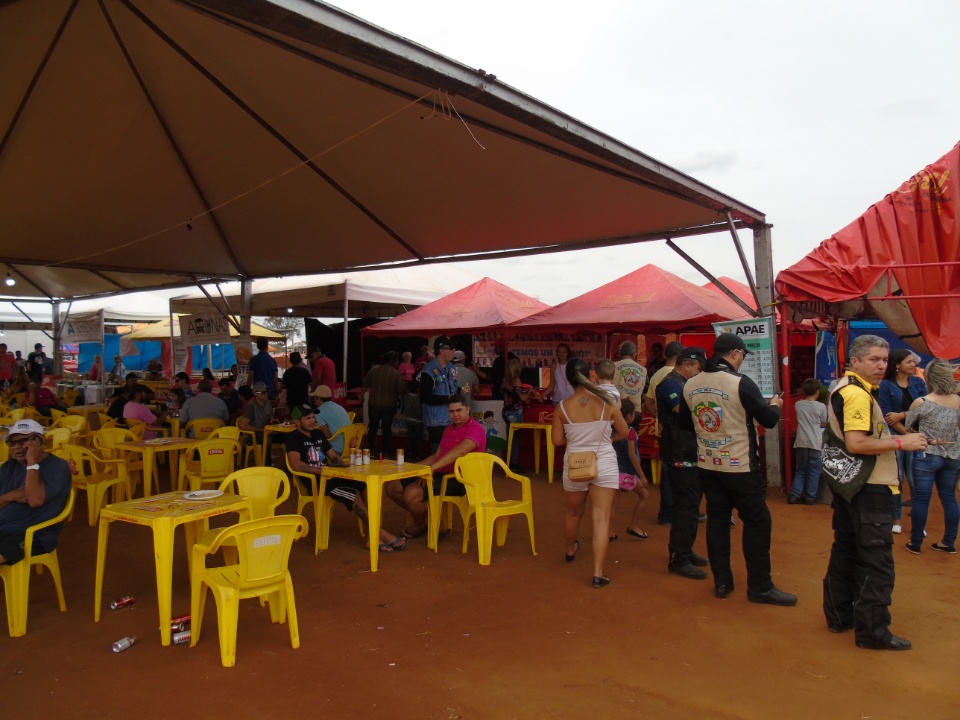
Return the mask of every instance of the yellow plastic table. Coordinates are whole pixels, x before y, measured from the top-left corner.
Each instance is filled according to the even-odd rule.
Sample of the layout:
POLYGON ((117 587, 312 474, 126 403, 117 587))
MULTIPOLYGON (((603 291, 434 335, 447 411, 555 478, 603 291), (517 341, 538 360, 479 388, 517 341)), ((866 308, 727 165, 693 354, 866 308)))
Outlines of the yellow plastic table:
POLYGON ((541 432, 545 432, 545 436, 547 452, 548 480, 551 484, 554 479, 554 466, 555 448, 552 441, 552 423, 517 422, 510 424, 509 428, 507 446, 508 461, 510 450, 513 446, 513 437, 515 431, 527 429, 534 431, 534 450, 535 472, 539 474, 540 460, 540 446, 541 432))
MULTIPOLYGON (((426 478, 428 482, 432 482, 432 473, 429 466, 413 463, 398 464, 394 461, 371 461, 368 465, 336 466, 324 466, 321 477, 347 479, 365 483, 367 487, 371 572, 377 572, 379 549, 379 533, 381 526, 383 485, 389 481, 418 477, 426 478)), ((315 502, 315 528, 319 526, 320 502, 315 502)))
POLYGON ((296 427, 295 423, 290 422, 286 423, 275 423, 264 426, 262 441, 261 458, 264 465, 270 464, 267 454, 269 439, 271 433, 288 433, 294 431, 296 427))
POLYGON ((143 467, 144 497, 150 497, 152 492, 152 478, 155 454, 159 452, 174 452, 170 464, 171 478, 175 480, 177 476, 179 451, 196 441, 186 438, 156 438, 150 440, 130 441, 116 444, 118 448, 141 453, 143 457, 143 467))
POLYGON ((67 411, 69 414, 73 414, 87 416, 92 413, 105 412, 109 406, 105 404, 96 404, 94 405, 82 405, 69 407, 67 411))
POLYGON ((172 572, 175 528, 183 524, 189 564, 199 530, 203 529, 203 521, 211 517, 238 511, 241 521, 250 519, 251 504, 249 498, 227 493, 215 498, 200 500, 186 500, 183 492, 173 492, 152 497, 111 504, 101 510, 98 535, 95 588, 95 622, 99 622, 102 598, 102 589, 110 522, 119 521, 151 527, 153 534, 156 578, 158 597, 161 642, 165 647, 171 643, 172 572))

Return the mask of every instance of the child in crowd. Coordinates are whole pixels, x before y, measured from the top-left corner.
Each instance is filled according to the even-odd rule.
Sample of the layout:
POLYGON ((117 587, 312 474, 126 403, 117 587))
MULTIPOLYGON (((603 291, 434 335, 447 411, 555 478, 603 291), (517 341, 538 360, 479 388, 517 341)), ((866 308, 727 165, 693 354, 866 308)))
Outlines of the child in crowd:
POLYGON ((407 383, 407 391, 402 400, 402 405, 407 436, 405 453, 407 460, 414 461, 421 458, 421 454, 423 447, 423 434, 424 430, 421 400, 419 394, 419 381, 412 380, 407 383))
MULTIPOLYGON (((639 497, 626 530, 627 534, 640 539, 646 539, 648 535, 639 526, 641 508, 648 497, 647 480, 641 467, 637 444, 638 440, 637 428, 640 419, 633 401, 627 398, 621 401, 621 411, 629 429, 628 437, 613 444, 617 457, 620 476, 620 493, 633 492, 639 497)), ((611 528, 620 500, 620 495, 618 492, 611 510, 611 528)), ((610 541, 618 540, 618 535, 614 534, 610 536, 610 541)))
POLYGON ((789 504, 803 503, 809 505, 814 503, 818 488, 821 471, 821 459, 822 429, 827 425, 828 417, 826 405, 818 401, 821 385, 817 378, 808 378, 802 382, 802 389, 805 399, 795 402, 795 409, 797 420, 797 433, 794 447, 797 451, 796 470, 788 500, 789 504))
POLYGON ((614 362, 608 359, 603 359, 596 363, 595 370, 599 387, 612 396, 619 404, 620 398, 620 393, 614 383, 616 370, 616 366, 614 362))

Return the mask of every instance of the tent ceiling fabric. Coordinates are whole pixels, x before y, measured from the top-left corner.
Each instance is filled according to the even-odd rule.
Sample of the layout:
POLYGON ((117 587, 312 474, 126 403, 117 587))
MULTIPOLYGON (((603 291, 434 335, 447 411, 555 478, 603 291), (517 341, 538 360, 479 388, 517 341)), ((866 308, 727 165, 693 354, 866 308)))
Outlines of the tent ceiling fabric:
POLYGON ((196 279, 286 276, 404 263, 568 249, 726 229, 724 211, 743 227, 763 225, 763 214, 656 161, 496 80, 322 3, 305 0, 14 0, 0 4, 0 222, 10 242, 0 255, 25 280, 17 285, 17 296, 77 297, 193 283, 196 279))

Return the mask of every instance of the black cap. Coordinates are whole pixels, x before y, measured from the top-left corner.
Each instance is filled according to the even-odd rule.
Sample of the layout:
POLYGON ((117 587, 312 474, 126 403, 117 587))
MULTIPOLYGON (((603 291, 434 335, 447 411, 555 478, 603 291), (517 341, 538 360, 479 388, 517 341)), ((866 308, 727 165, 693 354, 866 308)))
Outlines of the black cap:
POLYGON ((454 343, 448 336, 444 335, 439 335, 434 341, 434 353, 438 353, 444 346, 451 349, 455 349, 454 343))
POLYGON ((314 410, 309 404, 297 404, 291 411, 291 418, 296 420, 306 416, 314 414, 314 410))
POLYGON ((714 345, 713 351, 715 355, 724 355, 735 350, 739 350, 747 354, 751 353, 746 347, 744 341, 737 335, 731 332, 724 332, 716 338, 714 345))
POLYGON ((706 361, 706 352, 704 348, 697 346, 693 346, 691 347, 683 347, 677 357, 677 361, 684 360, 697 360, 702 366, 706 361))

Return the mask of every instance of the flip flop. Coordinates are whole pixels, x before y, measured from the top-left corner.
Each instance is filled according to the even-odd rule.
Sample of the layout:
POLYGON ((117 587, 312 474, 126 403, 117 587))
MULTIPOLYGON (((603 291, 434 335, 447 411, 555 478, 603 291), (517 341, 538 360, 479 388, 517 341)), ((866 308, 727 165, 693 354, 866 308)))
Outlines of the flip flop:
POLYGON ((384 553, 391 553, 395 552, 394 547, 389 543, 383 542, 379 542, 379 552, 384 553))
POLYGON ((579 540, 575 540, 575 548, 573 554, 565 554, 565 559, 567 563, 573 562, 580 548, 579 540))
POLYGON ((394 540, 388 544, 393 550, 400 551, 404 550, 406 545, 406 539, 403 535, 395 536, 394 540))
POLYGON ((418 530, 414 530, 410 528, 404 529, 402 533, 403 537, 411 539, 419 538, 427 533, 427 527, 425 526, 418 530))
POLYGON ((629 526, 626 530, 627 534, 635 537, 641 539, 646 539, 649 537, 647 533, 643 531, 638 532, 634 530, 629 526))

